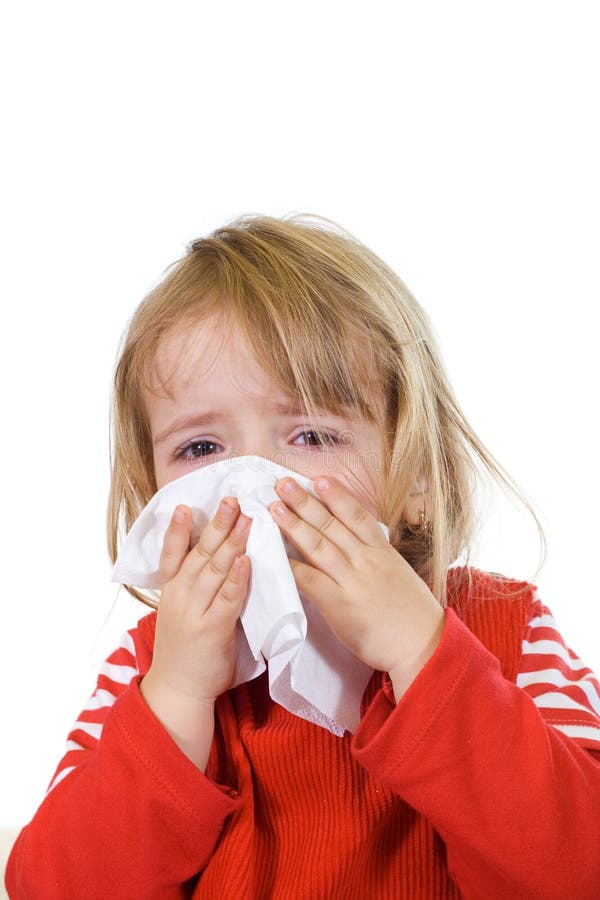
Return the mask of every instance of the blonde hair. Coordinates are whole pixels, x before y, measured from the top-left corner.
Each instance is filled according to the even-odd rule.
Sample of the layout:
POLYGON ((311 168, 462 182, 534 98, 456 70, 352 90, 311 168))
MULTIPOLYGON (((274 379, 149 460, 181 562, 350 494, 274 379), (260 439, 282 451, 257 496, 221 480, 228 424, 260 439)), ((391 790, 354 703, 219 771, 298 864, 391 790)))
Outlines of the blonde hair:
MULTIPOLYGON (((330 220, 315 216, 293 215, 281 218, 246 215, 189 244, 183 257, 168 267, 161 281, 143 299, 130 321, 116 367, 113 389, 111 444, 112 475, 107 520, 109 556, 115 562, 120 540, 155 492, 151 436, 142 391, 153 388, 157 350, 167 335, 184 326, 192 328, 214 314, 221 315, 224 326, 236 325, 264 371, 287 392, 297 396, 310 417, 318 407, 338 414, 349 409, 382 428, 386 449, 377 508, 390 529, 390 541, 423 579, 443 606, 446 602, 446 574, 452 562, 469 550, 475 531, 474 491, 479 476, 478 464, 527 507, 536 523, 545 549, 543 529, 529 502, 470 427, 458 405, 448 381, 429 319, 401 279, 373 252, 330 220), (417 534, 400 517, 415 486, 416 474, 427 483, 429 533, 417 534), (380 400, 381 412, 373 409, 372 395, 380 400)), ((132 594, 153 607, 155 601, 127 586, 132 594)))

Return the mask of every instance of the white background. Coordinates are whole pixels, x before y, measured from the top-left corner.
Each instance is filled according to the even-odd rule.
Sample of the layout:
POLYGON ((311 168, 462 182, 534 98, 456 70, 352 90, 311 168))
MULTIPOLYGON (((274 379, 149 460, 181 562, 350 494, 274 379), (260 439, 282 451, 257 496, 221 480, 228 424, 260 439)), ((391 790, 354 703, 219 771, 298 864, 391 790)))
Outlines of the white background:
MULTIPOLYGON (((140 612, 123 592, 104 626, 114 597, 103 531, 108 478, 108 391, 119 338, 136 304, 187 242, 241 213, 313 212, 337 220, 395 267, 432 318, 459 401, 479 436, 525 489, 546 526, 550 555, 536 582, 570 645, 595 669, 600 669, 598 559, 598 351, 600 147, 598 132, 599 37, 594 2, 352 2, 84 3, 15 4, 0 30, 2 101, 2 536, 0 825, 22 825, 31 817, 62 754, 68 730, 93 689, 97 666, 140 612)), ((513 576, 529 578, 537 568, 539 546, 533 522, 508 503, 490 505, 472 563, 513 576)))

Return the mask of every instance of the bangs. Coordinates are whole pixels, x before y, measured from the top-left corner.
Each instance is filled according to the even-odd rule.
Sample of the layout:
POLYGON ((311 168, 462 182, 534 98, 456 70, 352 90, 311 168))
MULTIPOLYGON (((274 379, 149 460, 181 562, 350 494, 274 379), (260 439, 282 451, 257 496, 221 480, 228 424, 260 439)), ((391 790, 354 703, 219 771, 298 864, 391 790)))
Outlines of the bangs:
POLYGON ((374 424, 379 420, 374 399, 381 384, 364 333, 353 327, 351 322, 340 317, 328 315, 327 311, 307 303, 303 309, 292 299, 288 310, 274 312, 270 297, 253 296, 249 304, 246 297, 236 298, 235 321, 258 363, 282 390, 299 398, 302 404, 311 415, 320 409, 342 416, 351 414, 374 424))
POLYGON ((250 248, 231 247, 230 243, 214 237, 194 243, 177 271, 159 285, 160 296, 152 300, 152 328, 142 329, 130 369, 131 382, 153 393, 164 391, 169 397, 169 382, 194 351, 196 330, 210 319, 217 320, 215 359, 227 338, 238 331, 258 364, 283 392, 297 399, 310 417, 322 409, 343 417, 358 417, 373 425, 381 422, 382 388, 385 372, 385 342, 379 329, 360 311, 361 303, 354 286, 320 270, 320 277, 270 245, 261 248, 254 234, 250 248), (158 372, 157 359, 161 347, 174 335, 184 336, 175 366, 168 372, 158 372), (157 320, 157 305, 163 308, 162 327, 157 320))

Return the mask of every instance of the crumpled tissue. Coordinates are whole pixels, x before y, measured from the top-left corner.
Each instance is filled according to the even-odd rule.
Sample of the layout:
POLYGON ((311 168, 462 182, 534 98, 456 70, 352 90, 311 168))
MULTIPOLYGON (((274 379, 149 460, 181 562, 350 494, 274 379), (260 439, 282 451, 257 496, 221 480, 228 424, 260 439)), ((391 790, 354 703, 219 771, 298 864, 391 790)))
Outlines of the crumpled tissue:
MULTIPOLYGON (((243 513, 252 519, 245 552, 251 561, 251 577, 245 605, 237 626, 235 671, 231 688, 255 678, 268 669, 270 697, 290 712, 342 736, 345 730, 353 733, 359 724, 361 698, 374 670, 355 657, 335 636, 315 606, 298 592, 288 557, 306 561, 284 536, 268 510, 268 505, 279 498, 273 485, 283 476, 291 476, 309 493, 316 496, 311 479, 260 456, 244 456, 226 459, 197 469, 167 484, 156 493, 137 518, 123 542, 111 575, 112 581, 141 588, 160 589, 159 563, 164 535, 176 506, 182 502, 192 510, 194 525, 191 538, 193 543, 215 514, 223 496, 235 496, 243 513)), ((387 525, 379 523, 387 539, 389 535, 387 525)))

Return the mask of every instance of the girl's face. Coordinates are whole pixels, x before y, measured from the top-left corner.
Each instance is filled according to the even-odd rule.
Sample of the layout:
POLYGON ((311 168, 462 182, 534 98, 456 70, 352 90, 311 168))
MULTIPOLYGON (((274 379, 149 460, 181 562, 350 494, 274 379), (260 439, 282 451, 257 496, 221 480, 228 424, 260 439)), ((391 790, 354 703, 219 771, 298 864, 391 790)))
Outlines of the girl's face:
POLYGON ((151 431, 154 468, 157 489, 192 470, 227 458, 248 455, 262 456, 313 480, 320 475, 333 475, 345 485, 377 519, 376 488, 383 473, 384 441, 380 430, 353 413, 350 417, 340 417, 322 410, 316 420, 310 420, 299 411, 294 397, 283 392, 254 360, 237 330, 224 335, 219 321, 214 318, 194 328, 191 342, 189 330, 170 333, 159 349, 156 362, 159 378, 167 378, 174 373, 168 382, 169 398, 157 382, 160 396, 146 390, 144 398, 151 431), (327 444, 321 446, 312 430, 318 424, 327 434, 327 444))

